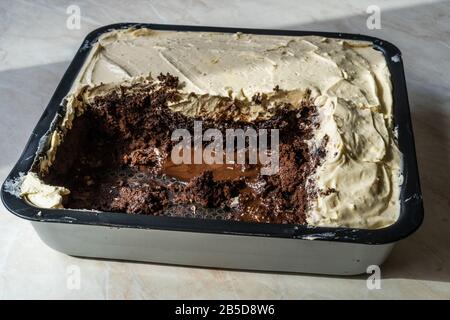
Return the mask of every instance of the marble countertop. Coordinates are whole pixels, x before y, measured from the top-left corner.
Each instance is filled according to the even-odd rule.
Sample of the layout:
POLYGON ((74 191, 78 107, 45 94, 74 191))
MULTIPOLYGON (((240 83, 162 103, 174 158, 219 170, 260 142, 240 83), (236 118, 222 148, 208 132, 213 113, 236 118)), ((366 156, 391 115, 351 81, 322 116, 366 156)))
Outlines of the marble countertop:
POLYGON ((0 2, 0 160, 0 181, 4 179, 19 156, 33 128, 43 111, 69 63, 87 33, 100 26, 117 22, 139 22, 307 30, 360 33, 379 37, 394 43, 402 50, 413 122, 425 209, 425 221, 421 228, 413 235, 397 244, 388 260, 381 268, 381 290, 368 290, 366 283, 367 275, 352 277, 340 277, 215 270, 150 264, 86 259, 70 257, 52 250, 40 240, 29 222, 15 217, 0 204, 0 298, 61 298, 65 299, 168 298, 265 298, 269 299, 358 298, 380 298, 389 299, 412 298, 450 298, 450 200, 448 183, 450 175, 450 2, 413 0, 375 1, 380 10, 381 29, 369 30, 367 8, 375 3, 371 1, 313 1, 309 3, 294 0, 286 1, 129 1, 94 1, 6 0, 0 2), (74 267, 81 272, 81 286, 74 289, 68 284, 68 279, 74 267), (80 29, 76 28, 76 20, 71 20, 72 4, 80 8, 80 29))

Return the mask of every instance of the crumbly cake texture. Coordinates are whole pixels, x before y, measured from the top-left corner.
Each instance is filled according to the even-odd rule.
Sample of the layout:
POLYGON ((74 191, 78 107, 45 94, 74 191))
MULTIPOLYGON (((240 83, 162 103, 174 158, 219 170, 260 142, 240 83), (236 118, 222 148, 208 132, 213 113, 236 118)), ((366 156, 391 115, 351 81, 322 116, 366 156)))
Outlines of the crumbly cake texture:
MULTIPOLYGON (((209 215, 224 219, 260 222, 304 224, 306 220, 308 199, 317 192, 310 181, 307 187, 307 181, 324 155, 326 140, 320 148, 311 151, 306 141, 311 139, 313 128, 318 126, 316 109, 309 99, 305 99, 300 107, 295 109, 288 103, 278 105, 267 119, 250 122, 234 121, 228 113, 219 118, 201 117, 192 118, 167 108, 169 103, 181 101, 178 78, 161 74, 156 81, 147 80, 126 86, 115 87, 101 96, 96 96, 86 104, 84 113, 67 134, 56 155, 53 165, 43 180, 50 185, 63 185, 70 190, 63 207, 141 214, 205 217, 209 215), (216 128, 224 134, 226 129, 245 128, 264 129, 278 128, 280 137, 280 169, 278 174, 265 176, 260 174, 259 165, 195 164, 178 166, 171 163, 170 153, 175 143, 171 139, 171 134, 175 129, 186 128, 193 134, 193 124, 195 120, 203 121, 203 129, 216 128)), ((251 103, 262 105, 266 95, 256 93, 251 103)), ((231 100, 226 110, 240 110, 239 100, 231 100)))
POLYGON ((37 160, 37 168, 28 173, 22 185, 22 196, 37 206, 93 209, 145 214, 208 217, 215 216, 225 219, 279 223, 296 223, 320 226, 337 226, 372 229, 388 226, 397 220, 399 212, 399 192, 402 181, 401 158, 394 133, 392 91, 389 72, 383 55, 367 42, 325 38, 312 36, 298 37, 192 32, 155 31, 147 29, 128 29, 106 33, 94 45, 65 103, 66 114, 49 137, 48 148, 37 160), (178 167, 166 160, 171 148, 170 132, 181 127, 192 130, 193 120, 202 120, 205 128, 276 128, 280 130, 280 172, 272 176, 260 176, 258 166, 247 165, 227 170, 219 166, 178 167))

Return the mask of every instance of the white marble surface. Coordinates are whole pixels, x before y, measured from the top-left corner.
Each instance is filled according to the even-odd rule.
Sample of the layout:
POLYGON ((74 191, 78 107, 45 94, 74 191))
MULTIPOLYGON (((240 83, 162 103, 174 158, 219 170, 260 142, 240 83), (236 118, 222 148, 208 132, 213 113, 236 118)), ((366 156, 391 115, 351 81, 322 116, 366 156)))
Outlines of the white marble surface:
POLYGON ((127 1, 51 1, 1 0, 0 5, 0 168, 0 180, 3 180, 19 156, 32 130, 84 36, 91 30, 106 24, 129 21, 164 23, 353 32, 377 36, 395 43, 403 51, 426 213, 425 222, 417 233, 397 245, 389 259, 382 267, 382 289, 368 291, 364 275, 351 278, 230 271, 82 259, 65 256, 45 246, 37 236, 29 223, 10 214, 0 205, 0 298, 100 298, 310 298, 385 298, 389 299, 412 298, 450 298, 450 201, 448 185, 450 178, 450 3, 446 1, 326 1, 306 3, 294 1, 127 1), (80 5, 81 13, 81 30, 66 29, 66 8, 72 4, 80 5), (366 26, 366 7, 374 4, 381 7, 381 30, 369 30, 366 26), (76 291, 67 288, 68 266, 79 266, 81 274, 81 287, 76 291))

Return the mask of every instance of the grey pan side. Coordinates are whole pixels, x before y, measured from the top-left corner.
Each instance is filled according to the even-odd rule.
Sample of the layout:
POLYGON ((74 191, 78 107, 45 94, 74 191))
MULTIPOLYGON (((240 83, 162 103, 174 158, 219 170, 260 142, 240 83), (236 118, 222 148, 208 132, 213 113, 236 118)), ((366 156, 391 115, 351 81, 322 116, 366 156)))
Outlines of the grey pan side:
POLYGON ((50 247, 60 252, 75 256, 149 262, 158 263, 207 267, 267 271, 290 272, 299 272, 336 275, 353 275, 365 273, 369 265, 381 265, 389 254, 394 244, 372 245, 327 241, 322 241, 238 235, 233 235, 165 230, 139 229, 110 227, 102 226, 33 222, 33 226, 42 240, 50 247))

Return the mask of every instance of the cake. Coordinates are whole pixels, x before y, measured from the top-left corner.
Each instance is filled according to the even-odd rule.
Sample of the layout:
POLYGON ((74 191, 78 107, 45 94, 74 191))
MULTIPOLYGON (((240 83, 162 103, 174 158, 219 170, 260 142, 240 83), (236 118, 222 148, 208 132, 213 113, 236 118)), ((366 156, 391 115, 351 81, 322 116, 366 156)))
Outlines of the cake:
POLYGON ((368 42, 309 36, 302 37, 200 32, 159 31, 131 28, 104 33, 93 46, 69 93, 63 102, 63 115, 57 118, 43 141, 43 147, 22 183, 21 195, 36 207, 78 209, 126 213, 232 220, 260 223, 284 223, 317 226, 375 229, 394 224, 400 213, 399 195, 402 181, 401 154, 397 146, 393 117, 393 102, 390 75, 384 56, 368 42), (228 138, 233 133, 245 133, 241 147, 237 135, 228 148, 228 138), (186 136, 193 137, 188 149, 177 149, 186 136), (253 150, 265 145, 264 153, 253 150), (205 154, 214 159, 207 162, 205 154))

